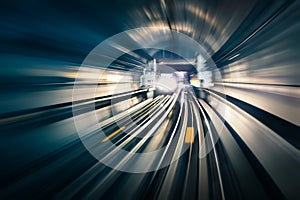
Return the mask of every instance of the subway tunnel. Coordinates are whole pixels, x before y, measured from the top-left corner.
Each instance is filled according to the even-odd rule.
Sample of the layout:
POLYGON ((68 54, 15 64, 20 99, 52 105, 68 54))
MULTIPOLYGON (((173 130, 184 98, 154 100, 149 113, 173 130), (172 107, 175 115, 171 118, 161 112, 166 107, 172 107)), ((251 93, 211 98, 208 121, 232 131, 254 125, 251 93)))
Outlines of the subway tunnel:
POLYGON ((0 2, 0 84, 0 144, 1 154, 0 177, 0 199, 7 199, 252 199, 300 199, 300 100, 300 2, 291 0, 210 0, 122 0, 100 1, 93 0, 81 1, 14 1, 0 2))

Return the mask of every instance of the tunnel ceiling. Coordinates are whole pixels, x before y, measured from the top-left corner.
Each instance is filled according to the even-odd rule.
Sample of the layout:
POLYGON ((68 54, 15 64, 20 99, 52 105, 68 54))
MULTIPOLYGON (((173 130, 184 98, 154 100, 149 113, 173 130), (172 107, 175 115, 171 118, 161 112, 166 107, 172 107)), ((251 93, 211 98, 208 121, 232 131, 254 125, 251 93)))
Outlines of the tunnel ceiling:
MULTIPOLYGON (((243 47, 247 42, 251 42, 251 34, 272 21, 281 12, 289 6, 292 1, 257 1, 251 0, 241 1, 196 1, 192 0, 184 1, 176 1, 176 3, 172 0, 150 1, 119 0, 111 2, 85 1, 72 1, 72 7, 68 3, 64 3, 60 1, 54 1, 50 6, 38 3, 33 7, 19 1, 19 4, 8 2, 4 3, 2 13, 6 22, 3 26, 12 31, 17 29, 15 35, 10 32, 1 32, 1 42, 6 51, 18 51, 23 54, 35 54, 41 57, 54 57, 59 58, 59 54, 69 55, 61 58, 70 61, 81 62, 85 55, 96 45, 106 38, 127 29, 146 26, 151 26, 164 27, 187 34, 204 46, 207 51, 216 62, 217 66, 221 67, 229 63, 228 59, 235 55, 238 51, 242 51, 243 47), (17 32, 27 32, 22 37, 18 36, 17 32), (8 45, 9 39, 16 39, 13 44, 8 45), (29 13, 25 10, 31 10, 34 14, 29 13), (50 14, 55 9, 56 15, 50 14), (57 39, 56 35, 64 36, 57 39), (22 16, 22 20, 17 16, 22 16), (14 27, 15 23, 19 26, 14 27), (42 38, 37 41, 36 38, 42 38), (43 25, 47 22, 47 26, 43 25), (24 49, 26 45, 26 52, 24 49)), ((244 54, 249 54, 252 52, 241 52, 244 54)))
MULTIPOLYGON (((221 1, 198 1, 190 0, 182 1, 162 0, 148 1, 120 0, 105 2, 101 2, 94 0, 84 1, 72 1, 72 6, 68 3, 59 1, 53 1, 49 4, 36 3, 32 6, 21 1, 2 2, 1 11, 2 15, 1 30, 6 30, 0 32, 1 52, 16 54, 27 56, 35 56, 43 59, 58 60, 76 65, 80 65, 88 54, 100 43, 109 37, 126 30, 142 27, 157 27, 186 34, 203 46, 218 68, 222 68, 221 72, 222 76, 226 76, 226 72, 222 70, 229 67, 244 70, 255 69, 259 65, 265 68, 276 67, 283 71, 285 75, 276 80, 277 84, 297 85, 299 81, 295 74, 298 62, 294 59, 299 47, 299 37, 294 32, 298 27, 293 30, 289 29, 300 16, 297 7, 300 2, 291 0, 279 1, 268 0, 264 1, 246 0, 241 2, 229 0, 221 1), (288 71, 284 70, 287 65, 291 69, 288 71), (286 76, 292 76, 287 81, 286 76)), ((153 52, 144 52, 130 60, 142 67, 153 58, 153 52)), ((125 63, 119 63, 116 69, 121 70, 129 70, 132 66, 125 63)), ((265 84, 276 83, 272 79, 267 80, 262 77, 260 82, 265 84)), ((251 81, 256 82, 255 72, 251 81)), ((192 68, 181 66, 190 72, 192 68)), ((196 55, 191 55, 189 59, 195 59, 196 55)), ((205 70, 212 70, 208 65, 205 70)), ((242 81, 238 79, 233 81, 242 81)))

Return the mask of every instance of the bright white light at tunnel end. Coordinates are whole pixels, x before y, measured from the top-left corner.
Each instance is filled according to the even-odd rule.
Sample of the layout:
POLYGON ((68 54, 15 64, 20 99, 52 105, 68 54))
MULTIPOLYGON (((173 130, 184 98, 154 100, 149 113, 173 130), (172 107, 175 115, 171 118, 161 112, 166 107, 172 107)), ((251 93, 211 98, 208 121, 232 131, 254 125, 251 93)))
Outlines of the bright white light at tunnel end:
MULTIPOLYGON (((118 159, 107 159, 103 154, 109 147, 113 151, 120 152, 114 157, 126 158, 126 156, 131 156, 132 160, 151 160, 155 157, 159 158, 163 156, 166 149, 164 147, 156 151, 144 153, 132 153, 120 148, 109 140, 105 143, 101 142, 105 139, 106 135, 102 132, 96 112, 95 108, 95 104, 87 104, 85 107, 91 111, 83 114, 78 111, 75 103, 82 99, 95 98, 99 80, 106 71, 112 62, 124 54, 140 49, 159 49, 168 51, 188 60, 191 55, 195 55, 196 51, 206 61, 211 59, 203 47, 196 41, 184 34, 176 31, 163 29, 159 27, 143 27, 125 31, 111 37, 102 42, 93 49, 86 57, 78 71, 73 90, 73 117, 78 134, 82 142, 86 148, 97 160, 106 165, 117 170, 134 173, 143 173, 157 170, 167 166, 178 159, 188 148, 188 144, 178 157, 175 156, 167 162, 158 162, 151 165, 147 163, 131 164, 121 165, 118 159), (83 74, 88 71, 92 71, 92 78, 85 81, 83 74), (86 86, 82 84, 84 82, 88 83, 86 86)), ((225 109, 222 115, 226 115, 225 109)), ((131 120, 133 124, 135 121, 131 120)), ((217 69, 214 65, 216 71, 217 69)))

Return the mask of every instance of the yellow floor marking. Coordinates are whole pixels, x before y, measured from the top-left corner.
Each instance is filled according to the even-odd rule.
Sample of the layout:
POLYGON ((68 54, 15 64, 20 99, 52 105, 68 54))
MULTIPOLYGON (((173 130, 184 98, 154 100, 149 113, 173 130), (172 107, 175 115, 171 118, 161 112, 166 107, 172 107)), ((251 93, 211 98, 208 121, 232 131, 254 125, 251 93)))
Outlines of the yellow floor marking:
POLYGON ((192 127, 187 127, 186 132, 185 143, 193 143, 194 141, 194 128, 192 127))
POLYGON ((123 127, 122 127, 115 131, 104 139, 103 138, 102 142, 106 142, 107 141, 123 130, 125 127, 124 125, 123 127))

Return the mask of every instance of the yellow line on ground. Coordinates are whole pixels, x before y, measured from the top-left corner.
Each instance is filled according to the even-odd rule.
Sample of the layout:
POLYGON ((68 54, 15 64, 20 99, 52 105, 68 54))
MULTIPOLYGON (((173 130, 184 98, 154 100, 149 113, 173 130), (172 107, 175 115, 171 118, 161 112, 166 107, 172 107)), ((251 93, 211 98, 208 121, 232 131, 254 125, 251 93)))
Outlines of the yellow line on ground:
POLYGON ((107 141, 123 130, 125 127, 124 125, 123 127, 122 127, 115 131, 104 139, 103 138, 102 142, 106 142, 107 141))
POLYGON ((192 127, 187 127, 186 131, 185 142, 186 143, 193 143, 194 141, 194 128, 192 127))

